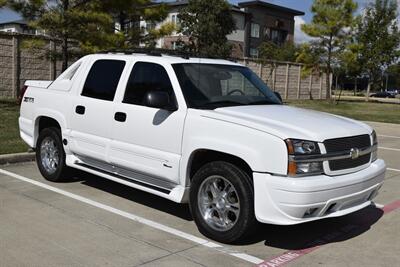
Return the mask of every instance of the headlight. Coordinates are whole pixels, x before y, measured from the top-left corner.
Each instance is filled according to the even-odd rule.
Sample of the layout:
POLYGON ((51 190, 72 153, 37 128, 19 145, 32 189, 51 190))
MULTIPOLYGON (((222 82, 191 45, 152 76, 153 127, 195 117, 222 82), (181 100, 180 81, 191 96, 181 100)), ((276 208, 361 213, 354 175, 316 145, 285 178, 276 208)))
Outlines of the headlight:
POLYGON ((288 163, 288 175, 294 177, 298 176, 313 175, 317 175, 323 173, 323 166, 321 161, 316 161, 308 160, 308 156, 317 155, 321 154, 319 148, 318 143, 312 141, 292 139, 285 140, 287 146, 289 162, 288 163), (300 158, 302 160, 297 160, 300 158))
POLYGON ((373 148, 372 146, 371 158, 371 162, 373 162, 377 160, 378 156, 377 149, 378 151, 378 144, 377 135, 374 129, 371 135, 372 140, 372 144, 373 148))
POLYGON ((318 143, 310 141, 293 139, 287 139, 285 141, 287 145, 289 154, 295 155, 314 154, 320 154, 318 143))

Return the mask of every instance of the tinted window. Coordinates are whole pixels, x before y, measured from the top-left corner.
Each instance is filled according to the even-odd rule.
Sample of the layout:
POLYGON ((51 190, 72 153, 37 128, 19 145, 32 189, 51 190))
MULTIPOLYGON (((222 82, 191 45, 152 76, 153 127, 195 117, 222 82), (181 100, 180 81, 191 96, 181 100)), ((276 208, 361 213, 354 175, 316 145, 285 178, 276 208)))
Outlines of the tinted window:
POLYGON ((121 75, 125 65, 125 61, 115 60, 98 60, 92 66, 86 80, 82 93, 83 96, 86 96, 100 99, 112 101, 114 97, 119 81, 121 75))
POLYGON ((180 84, 183 94, 188 105, 188 107, 195 108, 213 109, 226 106, 252 105, 273 104, 281 104, 281 102, 274 93, 260 78, 247 67, 231 65, 203 64, 189 63, 184 64, 172 64, 180 84))
POLYGON ((143 105, 143 102, 146 92, 150 91, 163 91, 167 92, 172 100, 175 99, 171 82, 167 73, 165 69, 160 65, 152 63, 139 62, 134 65, 127 86, 123 102, 132 104, 143 105))

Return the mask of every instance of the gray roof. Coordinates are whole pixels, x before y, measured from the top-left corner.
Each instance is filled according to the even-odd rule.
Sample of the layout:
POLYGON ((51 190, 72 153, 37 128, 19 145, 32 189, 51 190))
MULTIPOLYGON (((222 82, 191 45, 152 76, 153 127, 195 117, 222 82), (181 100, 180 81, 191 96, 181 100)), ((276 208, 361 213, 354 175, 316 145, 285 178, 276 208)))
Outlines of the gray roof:
POLYGON ((297 10, 281 6, 258 0, 254 0, 252 1, 247 1, 238 3, 239 7, 243 8, 253 6, 260 6, 269 8, 292 14, 296 16, 301 16, 306 14, 302 11, 297 10))
MULTIPOLYGON (((254 0, 252 1, 247 1, 239 2, 238 5, 231 5, 232 7, 232 11, 241 12, 245 12, 240 9, 243 8, 253 6, 260 6, 269 8, 292 14, 296 16, 301 16, 306 14, 302 11, 297 10, 285 7, 258 0, 254 0)), ((181 6, 188 5, 189 1, 190 0, 176 0, 178 1, 170 2, 169 2, 164 3, 170 6, 181 6)))
POLYGON ((174 6, 187 5, 189 1, 187 0, 179 0, 177 1, 164 3, 171 6, 174 6))
POLYGON ((24 25, 28 25, 28 22, 26 20, 22 19, 17 19, 19 20, 5 21, 0 23, 0 25, 15 24, 24 25))
MULTIPOLYGON (((175 7, 179 6, 183 6, 188 5, 189 1, 190 0, 176 0, 178 1, 170 2, 160 2, 166 4, 169 6, 175 7)), ((241 10, 239 6, 235 5, 231 5, 231 10, 237 12, 245 13, 245 12, 241 10)))

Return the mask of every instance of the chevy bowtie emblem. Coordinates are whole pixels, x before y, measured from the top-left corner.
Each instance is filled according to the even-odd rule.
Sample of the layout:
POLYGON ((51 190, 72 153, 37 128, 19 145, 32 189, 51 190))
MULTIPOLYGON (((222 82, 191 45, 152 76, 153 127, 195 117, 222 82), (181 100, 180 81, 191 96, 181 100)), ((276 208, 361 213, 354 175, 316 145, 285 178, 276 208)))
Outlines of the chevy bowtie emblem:
POLYGON ((350 151, 351 160, 352 159, 356 159, 360 156, 359 155, 360 152, 358 148, 352 148, 350 151))

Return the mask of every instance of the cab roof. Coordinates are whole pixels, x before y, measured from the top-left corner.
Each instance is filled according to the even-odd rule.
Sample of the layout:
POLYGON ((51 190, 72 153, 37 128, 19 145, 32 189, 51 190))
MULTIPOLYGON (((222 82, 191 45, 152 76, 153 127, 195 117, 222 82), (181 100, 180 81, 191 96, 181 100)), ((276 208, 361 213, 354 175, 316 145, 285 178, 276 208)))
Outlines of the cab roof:
POLYGON ((233 65, 242 65, 233 61, 224 59, 220 59, 197 57, 192 57, 182 54, 182 56, 176 55, 170 55, 162 53, 135 53, 113 52, 108 52, 104 53, 99 53, 86 56, 98 59, 116 59, 125 60, 133 58, 137 60, 150 61, 150 62, 168 64, 194 63, 208 64, 233 65))

